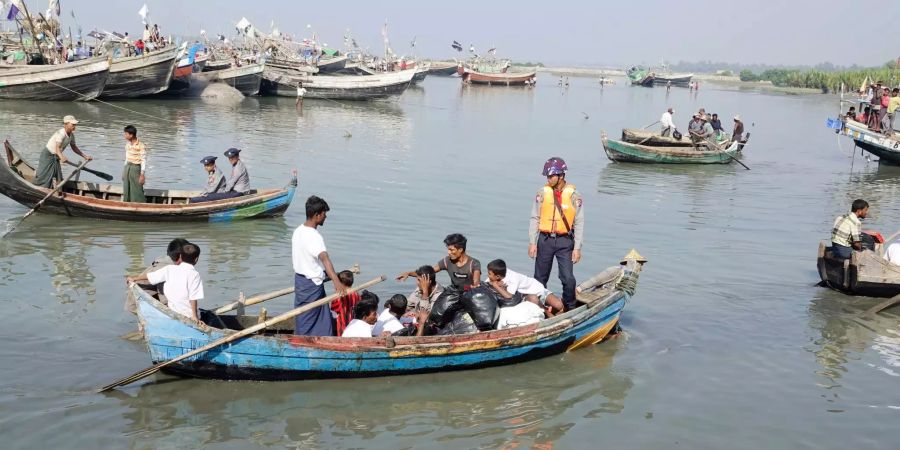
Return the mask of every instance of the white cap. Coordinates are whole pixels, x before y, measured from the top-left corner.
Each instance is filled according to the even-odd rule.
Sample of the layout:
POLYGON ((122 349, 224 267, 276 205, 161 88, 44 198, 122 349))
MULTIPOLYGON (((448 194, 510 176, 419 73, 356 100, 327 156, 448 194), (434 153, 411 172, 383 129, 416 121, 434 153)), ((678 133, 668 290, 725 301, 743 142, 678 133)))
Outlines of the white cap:
POLYGON ((63 120, 64 124, 70 123, 74 124, 78 124, 79 122, 75 118, 73 115, 66 115, 63 120))
POLYGON ((734 118, 735 121, 739 121, 741 120, 740 115, 735 115, 734 118))

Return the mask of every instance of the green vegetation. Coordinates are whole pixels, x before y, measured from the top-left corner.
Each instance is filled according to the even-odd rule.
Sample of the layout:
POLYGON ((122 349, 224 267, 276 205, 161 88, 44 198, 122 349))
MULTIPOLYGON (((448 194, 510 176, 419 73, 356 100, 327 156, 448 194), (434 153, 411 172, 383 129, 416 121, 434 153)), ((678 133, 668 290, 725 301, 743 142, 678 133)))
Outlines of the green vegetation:
POLYGON ((838 92, 843 84, 847 90, 857 90, 868 78, 868 82, 882 81, 891 86, 895 86, 900 78, 900 73, 895 66, 895 62, 891 61, 879 68, 863 68, 828 72, 817 69, 800 70, 796 69, 767 69, 758 74, 746 69, 740 72, 740 81, 770 81, 774 86, 819 89, 824 93, 838 92))
POLYGON ((513 62, 512 61, 511 66, 525 67, 545 67, 543 63, 539 62, 533 62, 528 61, 524 62, 513 62))

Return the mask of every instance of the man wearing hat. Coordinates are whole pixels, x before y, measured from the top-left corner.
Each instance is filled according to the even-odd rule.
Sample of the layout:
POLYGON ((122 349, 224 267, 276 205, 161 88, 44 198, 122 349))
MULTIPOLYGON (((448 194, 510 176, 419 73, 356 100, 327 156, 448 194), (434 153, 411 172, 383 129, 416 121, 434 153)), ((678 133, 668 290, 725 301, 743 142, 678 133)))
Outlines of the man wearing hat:
POLYGON ((701 120, 701 116, 699 113, 695 113, 692 117, 692 119, 688 126, 689 135, 693 144, 696 150, 698 143, 702 140, 700 136, 702 132, 703 127, 703 123, 701 120))
POLYGON ((82 152, 76 144, 74 133, 78 122, 71 114, 64 117, 64 127, 55 132, 48 141, 47 144, 41 153, 35 177, 34 184, 40 186, 52 189, 54 180, 58 182, 62 180, 62 171, 61 164, 69 160, 62 154, 66 147, 71 147, 74 152, 82 157, 86 160, 91 160, 92 157, 82 152))
POLYGON ((740 142, 744 131, 744 125, 739 115, 734 115, 734 127, 732 137, 732 141, 736 141, 740 142))
POLYGON ((232 167, 231 174, 224 189, 225 193, 235 197, 243 195, 250 191, 249 180, 249 174, 244 164, 239 157, 241 150, 236 148, 230 148, 223 153, 228 159, 232 167))
POLYGON ((536 259, 534 278, 545 286, 549 280, 554 258, 556 259, 559 278, 562 285, 562 300, 566 310, 574 309, 577 305, 575 295, 575 279, 572 265, 580 260, 583 240, 584 218, 582 199, 575 186, 566 182, 565 177, 567 166, 563 158, 551 157, 544 165, 542 173, 548 181, 537 193, 532 209, 529 227, 529 257, 536 259))
POLYGON ((194 197, 190 199, 190 203, 196 203, 213 200, 210 195, 218 194, 224 192, 226 181, 225 177, 216 165, 216 161, 217 157, 213 156, 207 156, 200 160, 208 174, 206 186, 200 197, 194 197))
POLYGON ((660 122, 662 127, 661 136, 664 137, 670 137, 671 132, 675 130, 675 126, 673 120, 673 114, 674 112, 672 107, 670 107, 661 115, 660 122))

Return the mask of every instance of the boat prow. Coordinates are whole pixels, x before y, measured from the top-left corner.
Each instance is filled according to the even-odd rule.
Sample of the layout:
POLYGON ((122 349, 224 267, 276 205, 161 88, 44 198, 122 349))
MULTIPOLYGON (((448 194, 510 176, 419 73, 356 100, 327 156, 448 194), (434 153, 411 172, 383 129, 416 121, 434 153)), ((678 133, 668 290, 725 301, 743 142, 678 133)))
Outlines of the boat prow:
POLYGON ((817 259, 817 268, 822 282, 829 287, 853 295, 876 297, 893 297, 900 294, 900 267, 891 263, 882 257, 882 244, 876 244, 875 250, 853 251, 850 259, 835 259, 830 249, 825 243, 819 243, 817 259))

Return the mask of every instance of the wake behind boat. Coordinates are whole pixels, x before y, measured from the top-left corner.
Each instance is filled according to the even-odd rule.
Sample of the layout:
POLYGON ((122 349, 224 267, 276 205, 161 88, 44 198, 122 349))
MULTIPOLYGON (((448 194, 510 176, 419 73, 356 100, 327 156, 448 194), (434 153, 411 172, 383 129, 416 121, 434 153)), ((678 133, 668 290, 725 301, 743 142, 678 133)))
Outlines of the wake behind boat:
MULTIPOLYGON (((242 196, 222 200, 197 203, 190 203, 190 198, 200 196, 200 191, 145 189, 146 203, 122 202, 123 189, 121 185, 75 181, 68 181, 63 188, 61 195, 48 198, 39 211, 78 217, 128 221, 203 221, 218 222, 242 219, 279 216, 290 206, 298 181, 294 176, 285 188, 257 190, 242 196)), ((7 158, 7 164, 0 164, 0 193, 30 208, 50 193, 50 189, 34 185, 35 169, 22 158, 7 140, 4 144, 7 158)))

